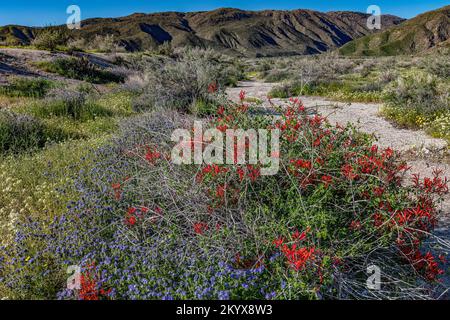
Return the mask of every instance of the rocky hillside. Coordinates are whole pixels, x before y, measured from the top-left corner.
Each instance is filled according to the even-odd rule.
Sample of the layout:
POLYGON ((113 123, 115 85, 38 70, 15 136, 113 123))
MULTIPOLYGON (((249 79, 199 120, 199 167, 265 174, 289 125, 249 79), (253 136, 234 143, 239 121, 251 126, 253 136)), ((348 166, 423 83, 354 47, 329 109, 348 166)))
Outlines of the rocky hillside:
MULTIPOLYGON (((350 41, 374 33, 366 27, 368 15, 363 13, 349 12, 331 12, 325 13, 307 10, 281 11, 272 10, 262 11, 245 11, 237 9, 219 9, 213 11, 205 12, 183 13, 171 12, 151 14, 135 14, 120 18, 101 18, 84 20, 82 24, 82 29, 73 33, 73 38, 83 38, 90 42, 98 35, 113 34, 117 42, 130 51, 134 51, 153 48, 168 41, 175 47, 189 45, 214 48, 249 55, 315 54, 339 47, 350 41)), ((40 29, 16 26, 8 26, 0 28, 0 42, 8 44, 29 44, 40 29)), ((383 27, 387 28, 401 23, 404 19, 386 14, 383 18, 383 27)))
POLYGON ((433 48, 444 47, 448 47, 450 39, 450 5, 440 9, 422 14, 399 25, 379 33, 366 36, 348 43, 339 50, 343 55, 365 55, 369 56, 382 55, 413 54, 423 52, 433 48))

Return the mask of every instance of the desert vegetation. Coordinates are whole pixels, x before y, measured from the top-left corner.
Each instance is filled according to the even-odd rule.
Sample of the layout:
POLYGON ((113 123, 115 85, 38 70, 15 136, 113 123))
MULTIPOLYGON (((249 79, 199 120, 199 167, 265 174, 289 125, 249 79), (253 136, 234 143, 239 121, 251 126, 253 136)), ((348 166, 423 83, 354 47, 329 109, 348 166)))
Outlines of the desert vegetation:
POLYGON ((447 61, 448 51, 413 57, 402 56, 400 59, 396 57, 356 58, 341 57, 334 55, 322 55, 314 57, 293 58, 261 59, 252 65, 249 70, 250 75, 268 82, 279 83, 269 94, 272 98, 286 98, 294 96, 321 96, 333 100, 345 102, 354 102, 379 103, 383 104, 382 115, 400 126, 418 129, 424 129, 430 134, 436 137, 449 138, 448 115, 450 104, 449 95, 450 83, 449 76, 450 66, 447 61))
POLYGON ((450 139, 450 73, 447 6, 409 20, 385 14, 381 30, 368 30, 366 13, 267 10, 263 12, 225 8, 208 12, 136 14, 112 19, 97 18, 83 21, 81 30, 70 30, 62 26, 35 27, 0 26, 0 234, 0 299, 135 300, 199 300, 448 299, 450 294, 448 214, 450 210, 448 143, 450 139), (258 145, 262 138, 249 135, 241 141, 197 136, 194 127, 201 123, 205 132, 214 132, 223 137, 230 129, 272 133, 267 138, 269 149, 240 153, 238 148, 258 145), (209 151, 214 163, 188 162, 177 165, 174 146, 183 146, 181 155, 209 151), (380 270, 380 288, 369 287, 370 270, 380 270), (172 133, 181 129, 192 135, 187 141, 173 142, 172 133), (67 286, 72 272, 80 277, 78 289, 67 286), (279 169, 274 175, 262 174, 276 164, 279 169), (256 156, 257 162, 244 161, 256 156))
POLYGON ((385 116, 405 125, 417 125, 405 109, 436 123, 448 106, 448 74, 424 58, 420 63, 389 58, 375 59, 340 58, 331 56, 244 60, 201 49, 177 49, 165 44, 156 51, 129 54, 109 53, 106 66, 95 64, 86 56, 75 55, 38 62, 35 66, 59 79, 11 78, 0 90, 3 99, 19 98, 0 110, 0 174, 2 182, 0 193, 0 227, 2 246, 0 261, 0 296, 11 299, 317 299, 439 298, 446 290, 439 280, 444 273, 445 257, 436 244, 430 249, 438 219, 440 198, 448 192, 446 179, 438 172, 429 178, 415 176, 412 184, 403 184, 410 169, 395 150, 379 148, 371 137, 350 126, 334 126, 319 114, 311 114, 299 99, 293 98, 273 107, 276 118, 255 112, 263 101, 242 93, 231 103, 224 90, 241 80, 254 77, 282 83, 269 94, 273 97, 286 98, 304 95, 317 95, 347 101, 385 102, 385 116), (191 129, 194 120, 201 120, 206 128, 277 129, 281 131, 279 159, 281 168, 275 176, 261 176, 262 163, 254 165, 175 165, 171 160, 172 142, 169 135, 177 128, 191 129), (366 270, 370 263, 383 268, 383 291, 366 290, 366 270), (81 266, 81 290, 73 291, 66 288, 68 266, 81 266))

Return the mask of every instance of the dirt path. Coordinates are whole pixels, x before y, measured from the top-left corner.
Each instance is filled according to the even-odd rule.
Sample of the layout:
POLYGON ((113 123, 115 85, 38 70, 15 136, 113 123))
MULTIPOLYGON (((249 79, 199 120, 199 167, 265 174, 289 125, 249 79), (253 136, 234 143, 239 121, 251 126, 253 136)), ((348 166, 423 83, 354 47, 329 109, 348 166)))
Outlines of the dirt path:
MULTIPOLYGON (((319 97, 300 97, 306 108, 314 108, 321 114, 327 117, 331 124, 338 123, 342 125, 349 123, 354 125, 363 132, 374 134, 377 139, 377 144, 384 148, 391 147, 396 150, 401 151, 408 163, 412 168, 411 173, 419 173, 422 177, 427 176, 431 176, 434 169, 443 170, 445 176, 450 177, 450 166, 447 161, 447 142, 441 139, 436 139, 429 136, 424 131, 416 131, 397 128, 387 121, 378 115, 381 105, 377 104, 353 103, 343 103, 335 102, 319 97)), ((227 89, 227 93, 231 99, 236 100, 239 96, 239 92, 243 89, 246 93, 247 97, 257 98, 262 101, 261 108, 271 108, 267 98, 268 93, 276 84, 253 81, 240 82, 239 87, 227 89)), ((443 216, 440 228, 436 231, 439 233, 443 232, 449 235, 450 225, 450 195, 448 195, 442 204, 442 208, 443 216)), ((271 99, 275 104, 282 103, 283 99, 271 99)))

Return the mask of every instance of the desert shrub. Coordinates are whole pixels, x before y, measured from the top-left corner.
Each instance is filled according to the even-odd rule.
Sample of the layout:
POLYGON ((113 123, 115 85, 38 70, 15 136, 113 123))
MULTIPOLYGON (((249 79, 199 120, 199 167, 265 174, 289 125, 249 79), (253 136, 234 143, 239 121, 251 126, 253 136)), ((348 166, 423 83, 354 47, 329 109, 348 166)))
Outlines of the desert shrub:
POLYGON ((124 78, 122 75, 114 73, 110 71, 101 69, 89 60, 88 58, 84 56, 80 58, 59 58, 53 61, 39 63, 39 67, 48 72, 56 73, 65 77, 89 82, 99 84, 114 82, 123 82, 124 78))
POLYGON ((173 56, 175 53, 175 51, 170 41, 165 41, 165 42, 158 46, 156 50, 155 49, 155 54, 163 55, 168 56, 173 56))
POLYGON ((398 75, 396 71, 394 70, 386 69, 381 71, 379 76, 379 80, 381 84, 387 84, 397 79, 398 77, 398 75))
POLYGON ((154 107, 153 102, 153 96, 145 94, 141 94, 133 99, 132 102, 132 110, 136 112, 147 112, 151 111, 154 107))
POLYGON ((87 46, 86 40, 84 38, 80 38, 80 39, 69 39, 66 45, 68 51, 71 52, 82 52, 86 50, 87 46))
POLYGON ((411 72, 401 76, 392 84, 386 88, 384 101, 387 107, 405 109, 412 109, 423 114, 429 114, 449 107, 448 95, 442 92, 437 78, 429 74, 421 72, 411 72))
POLYGON ((12 97, 26 97, 39 98, 43 96, 55 85, 50 81, 43 79, 21 78, 17 77, 12 79, 8 85, 2 86, 0 88, 0 94, 6 95, 12 97))
POLYGON ((63 29, 57 28, 59 29, 53 28, 45 28, 38 33, 35 38, 32 42, 32 45, 41 50, 47 50, 54 51, 59 46, 64 45, 67 41, 67 33, 63 29))
MULTIPOLYGON (((41 223, 28 219, 16 222, 16 240, 4 249, 0 272, 11 296, 74 299, 312 299, 349 298, 421 298, 439 294, 439 286, 435 281, 442 272, 434 254, 421 252, 421 244, 433 230, 437 217, 436 197, 447 192, 446 182, 437 175, 431 180, 416 178, 411 186, 402 186, 401 181, 407 167, 392 149, 381 150, 351 128, 332 127, 321 116, 309 117, 301 104, 295 100, 284 109, 284 115, 275 121, 267 117, 250 115, 245 104, 227 104, 217 109, 217 117, 206 126, 224 131, 228 128, 256 129, 279 128, 281 132, 279 155, 280 169, 274 176, 261 176, 263 164, 243 165, 236 163, 228 165, 175 165, 170 159, 173 145, 169 133, 181 128, 192 129, 192 119, 176 113, 153 113, 123 122, 121 133, 111 142, 96 152, 94 164, 87 170, 81 170, 76 184, 81 196, 68 205, 68 211, 59 218, 41 223), (68 265, 81 265, 84 281, 78 294, 67 290, 64 274, 68 265), (383 290, 368 291, 366 287, 366 267, 373 264, 383 269, 383 290)), ((189 148, 203 143, 194 139, 186 142, 189 148)))
POLYGON ((47 142, 54 141, 60 141, 66 138, 66 134, 54 128, 49 127, 40 121, 30 116, 15 113, 8 111, 0 111, 0 153, 18 153, 24 151, 31 151, 43 147, 47 142))
POLYGON ((120 45, 113 34, 109 34, 105 35, 96 35, 94 39, 90 42, 89 49, 101 52, 110 53, 124 52, 126 51, 124 47, 120 45))
POLYGON ((287 80, 291 78, 292 76, 292 71, 282 70, 272 70, 264 77, 265 81, 270 82, 279 82, 287 80))
POLYGON ((33 103, 27 110, 30 113, 34 116, 39 118, 66 117, 76 120, 83 121, 94 119, 97 117, 111 116, 113 115, 112 111, 101 106, 90 97, 88 93, 82 91, 65 89, 60 88, 51 91, 47 99, 33 103))
POLYGON ((448 57, 444 55, 438 55, 434 56, 430 56, 424 59, 423 58, 420 64, 425 71, 429 73, 444 79, 450 79, 450 63, 448 57))
POLYGON ((175 108, 182 111, 187 112, 192 104, 196 101, 202 101, 208 103, 214 100, 218 94, 223 90, 224 86, 233 81, 235 74, 230 71, 231 64, 222 64, 221 60, 221 56, 210 50, 186 49, 187 50, 178 51, 176 59, 155 59, 150 61, 144 62, 146 86, 144 89, 145 96, 149 98, 149 104, 161 109, 170 108, 175 108))

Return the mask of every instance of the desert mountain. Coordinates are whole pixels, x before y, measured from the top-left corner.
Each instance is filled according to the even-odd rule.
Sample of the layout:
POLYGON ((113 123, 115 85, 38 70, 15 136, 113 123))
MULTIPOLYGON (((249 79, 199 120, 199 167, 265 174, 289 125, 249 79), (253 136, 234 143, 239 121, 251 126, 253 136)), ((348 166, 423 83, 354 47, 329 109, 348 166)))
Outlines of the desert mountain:
MULTIPOLYGON (((331 12, 325 13, 307 10, 280 11, 276 10, 256 11, 245 11, 237 9, 225 8, 212 11, 187 13, 171 12, 148 14, 137 13, 129 16, 118 18, 96 18, 83 21, 81 30, 74 32, 73 37, 93 41, 96 35, 102 35, 113 34, 117 42, 130 51, 135 51, 152 48, 169 41, 175 47, 189 45, 193 46, 208 47, 249 55, 313 54, 322 52, 339 47, 350 41, 374 33, 366 27, 368 14, 353 12, 331 12)), ((0 42, 11 44, 29 44, 41 29, 21 26, 5 26, 0 29, 0 42)), ((404 19, 386 14, 382 19, 384 29, 401 23, 404 19)))
POLYGON ((384 55, 413 54, 425 51, 435 47, 448 46, 450 35, 450 5, 437 10, 427 12, 382 32, 370 35, 360 38, 348 43, 339 50, 343 55, 384 55))

